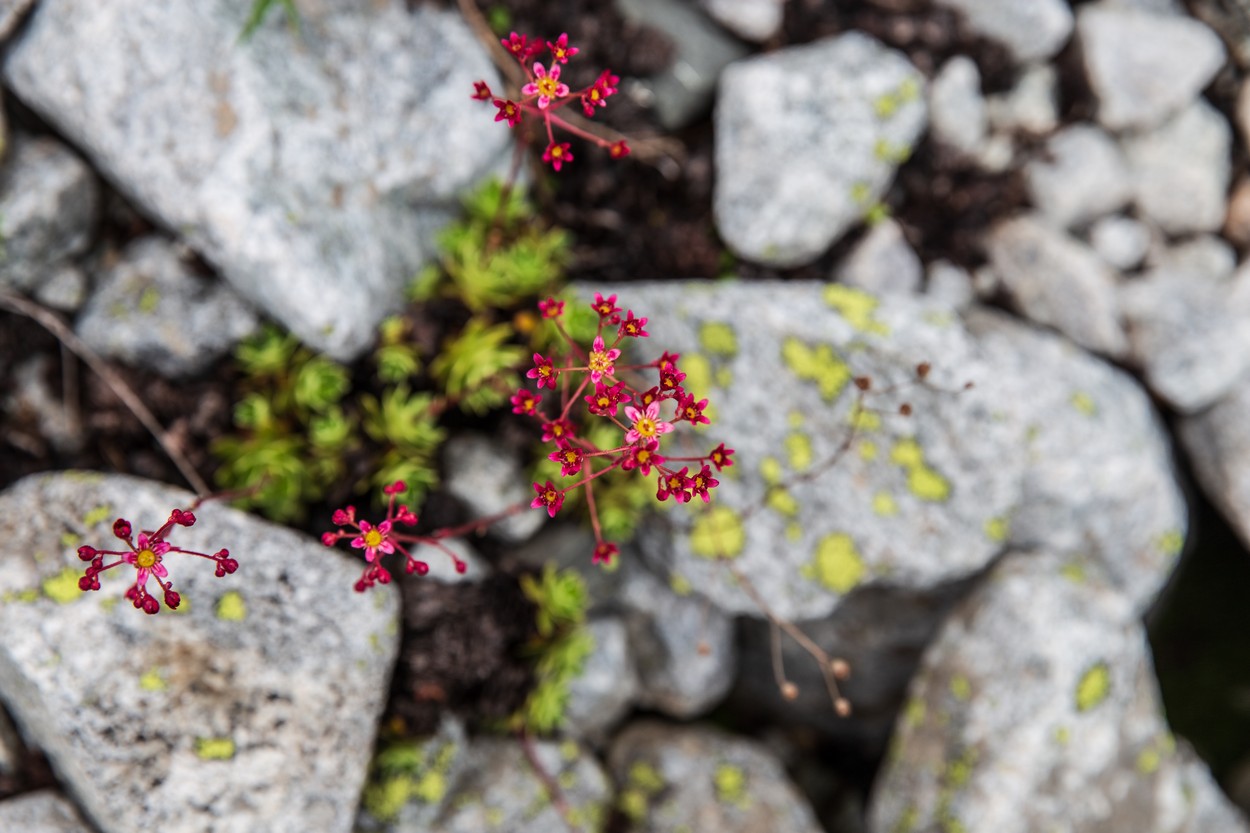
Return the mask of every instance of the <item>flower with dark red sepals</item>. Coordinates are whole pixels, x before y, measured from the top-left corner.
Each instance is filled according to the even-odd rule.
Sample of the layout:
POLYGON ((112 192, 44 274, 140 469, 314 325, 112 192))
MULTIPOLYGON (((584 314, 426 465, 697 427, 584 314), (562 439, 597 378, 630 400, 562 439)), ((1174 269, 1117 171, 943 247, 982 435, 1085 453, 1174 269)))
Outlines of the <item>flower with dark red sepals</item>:
POLYGON ((660 370, 660 389, 666 393, 672 393, 683 394, 684 390, 681 383, 686 377, 686 374, 678 369, 676 364, 670 364, 660 370))
POLYGON ((579 48, 569 46, 567 33, 562 33, 555 43, 547 41, 547 46, 551 50, 554 60, 562 64, 567 64, 569 58, 573 57, 580 51, 579 48))
POLYGON ((626 319, 620 324, 619 335, 623 337, 629 337, 636 338, 647 337, 650 335, 644 329, 648 319, 645 317, 636 318, 632 310, 628 310, 626 319))
POLYGON ((510 399, 513 409, 513 414, 530 415, 536 414, 541 401, 541 396, 537 395, 526 389, 522 388, 517 391, 510 399))
POLYGON ((533 483, 534 490, 538 494, 531 503, 531 508, 544 508, 548 511, 549 517, 554 517, 561 507, 564 501, 564 492, 556 487, 548 480, 545 484, 533 483))
POLYGON ((648 442, 639 444, 626 451, 621 464, 621 468, 627 471, 637 468, 643 476, 649 476, 653 465, 657 466, 663 463, 666 458, 657 453, 658 441, 652 440, 648 442))
POLYGON ((573 161, 574 157, 571 151, 571 147, 570 143, 558 143, 552 142, 546 147, 541 160, 550 164, 557 173, 565 163, 573 161))
POLYGON ((563 313, 565 302, 551 297, 538 301, 538 307, 544 319, 552 319, 559 318, 563 313))
POLYGON ((528 36, 524 35, 519 35, 514 31, 512 31, 509 38, 504 38, 500 40, 501 45, 523 63, 533 54, 533 48, 528 43, 528 36))
POLYGON ((696 401, 692 393, 679 397, 677 418, 688 421, 695 425, 702 424, 710 424, 710 420, 703 414, 708 404, 708 399, 696 401))
POLYGON ((581 471, 584 463, 584 452, 580 448, 566 444, 561 444, 557 450, 548 455, 548 459, 561 464, 561 476, 567 477, 576 474, 581 471))
POLYGON ((671 366, 675 368, 681 354, 674 354, 664 351, 660 358, 655 362, 655 366, 661 371, 671 366))
POLYGON ((637 401, 640 406, 644 407, 660 400, 660 391, 658 386, 655 386, 639 394, 637 401))
POLYGON ((689 491, 690 483, 687 475, 689 467, 684 467, 678 472, 661 473, 659 477, 659 486, 656 497, 662 502, 671 496, 680 503, 688 502, 692 496, 689 491))
POLYGON ((474 93, 471 98, 482 101, 489 100, 493 97, 492 91, 486 82, 482 81, 478 81, 474 83, 474 93))
POLYGON ((629 156, 632 151, 625 140, 620 140, 609 146, 609 155, 615 159, 620 159, 629 156))
POLYGON ((712 463, 718 471, 731 466, 734 464, 731 457, 736 451, 733 449, 726 449, 723 442, 719 446, 711 451, 708 456, 712 463))
POLYGON ((694 494, 702 498, 706 504, 711 500, 707 490, 714 488, 719 485, 719 481, 713 477, 709 466, 704 465, 700 471, 692 477, 688 478, 688 483, 691 490, 694 494))
POLYGON ((615 315, 622 310, 616 306, 617 295, 613 294, 605 299, 601 293, 596 292, 593 303, 590 305, 602 319, 607 319, 615 323, 619 320, 619 316, 615 315))
POLYGON ((132 528, 130 523, 124 519, 118 518, 113 525, 113 534, 120 539, 129 539, 132 534, 132 528))
POLYGON ((552 359, 543 357, 540 353, 533 353, 533 361, 535 366, 527 372, 527 378, 536 379, 538 389, 548 386, 555 391, 558 373, 552 359))
POLYGON ((174 509, 171 513, 170 520, 175 524, 186 527, 189 527, 195 524, 196 518, 192 512, 178 509, 174 509))
POLYGON ((614 557, 619 553, 619 549, 617 545, 613 543, 600 541, 596 547, 592 559, 592 564, 601 564, 605 566, 610 566, 614 557))
POLYGON ((607 349, 602 337, 597 335, 592 344, 592 349, 588 357, 588 363, 589 375, 592 382, 599 383, 604 376, 612 376, 615 370, 615 361, 622 354, 618 348, 607 349))
POLYGON ((521 121, 522 111, 518 104, 510 100, 500 99, 494 99, 493 104, 499 109, 493 121, 497 122, 506 120, 509 127, 514 127, 521 121))
POLYGON ((551 422, 544 422, 542 426, 542 441, 547 442, 554 441, 558 442, 567 439, 572 438, 575 434, 573 426, 567 419, 559 419, 551 422))
POLYGON ((407 491, 407 486, 404 480, 397 480, 390 484, 384 486, 382 490, 384 495, 389 496, 402 494, 407 491))
POLYGON ((615 417, 618 412, 619 404, 631 401, 631 395, 626 391, 624 382, 618 382, 610 387, 602 382, 595 382, 595 392, 582 398, 588 403, 588 411, 594 415, 615 417))

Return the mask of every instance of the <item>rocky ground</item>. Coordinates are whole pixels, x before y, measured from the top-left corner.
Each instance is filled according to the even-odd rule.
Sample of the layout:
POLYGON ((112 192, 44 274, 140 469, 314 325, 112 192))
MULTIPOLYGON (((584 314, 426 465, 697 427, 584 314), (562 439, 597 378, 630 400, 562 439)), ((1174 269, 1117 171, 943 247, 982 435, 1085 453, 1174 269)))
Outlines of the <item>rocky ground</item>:
MULTIPOLYGON (((226 579, 180 571, 187 613, 147 618, 117 600, 77 597, 74 546, 105 532, 115 514, 154 517, 188 500, 183 477, 116 393, 30 318, 0 309, 0 782, 0 830, 527 830, 784 831, 1245 831, 1250 792, 1246 579, 1250 579, 1250 468, 1243 402, 1250 394, 1250 178, 1250 8, 1238 0, 1045 0, 1011 5, 992 0, 646 0, 472 3, 302 3, 298 34, 275 11, 249 42, 237 39, 251 2, 0 1, 5 128, 0 178, 1 286, 55 310, 122 374, 198 471, 212 478, 211 443, 229 430, 241 378, 228 353, 268 319, 366 375, 362 357, 469 185, 507 167, 509 134, 468 97, 480 77, 503 89, 480 27, 568 36, 582 51, 566 70, 574 86, 610 66, 623 80, 602 120, 639 140, 625 162, 585 145, 560 175, 528 160, 539 215, 573 232, 569 278, 585 291, 617 291, 714 400, 717 420, 705 438, 736 446, 739 463, 709 513, 666 513, 645 525, 614 574, 591 566, 589 532, 527 514, 496 536, 456 544, 470 565, 361 596, 346 591, 359 566, 319 547, 332 499, 317 502, 309 521, 278 526, 216 504, 205 507, 186 547, 230 539, 247 569, 226 579), (532 686, 532 611, 516 580, 554 560, 585 575, 594 650, 571 685, 564 729, 529 748, 491 732, 532 686), (741 542, 729 554, 776 611, 853 664, 851 719, 836 716, 812 663, 792 642, 782 649, 798 698, 785 700, 773 679, 769 627, 743 586, 702 552, 707 536, 741 542), (874 378, 865 413, 848 383, 853 374, 874 378), (530 759, 559 784, 555 803, 530 759), (812 475, 845 442, 839 465, 812 475)), ((446 416, 445 485, 421 509, 434 525, 488 513, 529 491, 519 472, 527 438, 504 418, 446 416)), ((463 311, 437 303, 410 310, 417 332, 436 333, 463 311)))

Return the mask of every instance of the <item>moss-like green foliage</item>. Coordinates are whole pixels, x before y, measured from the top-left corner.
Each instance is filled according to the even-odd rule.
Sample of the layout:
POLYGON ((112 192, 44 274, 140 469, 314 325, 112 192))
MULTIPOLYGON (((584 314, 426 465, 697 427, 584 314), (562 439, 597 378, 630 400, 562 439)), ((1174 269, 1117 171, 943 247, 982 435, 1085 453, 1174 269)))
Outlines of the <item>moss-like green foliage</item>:
POLYGON ((422 270, 412 289, 413 298, 421 300, 439 294, 457 297, 473 311, 514 306, 529 298, 553 292, 560 283, 564 265, 568 262, 571 236, 563 230, 543 227, 533 221, 533 209, 520 188, 511 188, 504 203, 504 187, 496 179, 464 199, 465 219, 448 227, 437 237, 442 259, 439 265, 422 270))
POLYGON ((464 410, 476 413, 482 413, 503 404, 520 383, 520 377, 516 370, 526 359, 526 352, 521 346, 508 343, 513 333, 512 328, 505 324, 491 325, 483 318, 473 318, 458 335, 449 340, 431 366, 431 371, 449 397, 457 401, 464 410))
POLYGON ((594 650, 594 638, 585 625, 589 597, 583 580, 575 571, 558 569, 549 562, 539 576, 523 576, 521 580, 522 591, 536 606, 536 628, 539 636, 529 647, 535 657, 536 682, 526 701, 510 721, 514 728, 522 727, 531 732, 543 734, 555 731, 563 722, 568 699, 568 686, 581 672, 586 659, 594 650))
POLYGON ((254 0, 253 4, 239 37, 239 41, 248 41, 263 23, 272 8, 281 7, 285 11, 289 27, 293 33, 299 32, 300 18, 294 0, 254 0))

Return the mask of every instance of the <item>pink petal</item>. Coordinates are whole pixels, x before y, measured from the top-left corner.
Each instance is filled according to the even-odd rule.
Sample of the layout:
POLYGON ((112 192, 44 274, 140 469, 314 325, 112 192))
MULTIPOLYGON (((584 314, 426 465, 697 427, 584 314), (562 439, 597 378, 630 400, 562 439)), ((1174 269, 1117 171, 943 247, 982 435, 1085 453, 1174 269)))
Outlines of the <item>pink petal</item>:
POLYGON ((168 574, 167 568, 159 562, 156 562, 151 569, 151 570, 155 575, 161 578, 166 578, 168 574))
POLYGON ((358 536, 351 541, 351 546, 354 548, 364 548, 366 545, 363 536, 358 536))

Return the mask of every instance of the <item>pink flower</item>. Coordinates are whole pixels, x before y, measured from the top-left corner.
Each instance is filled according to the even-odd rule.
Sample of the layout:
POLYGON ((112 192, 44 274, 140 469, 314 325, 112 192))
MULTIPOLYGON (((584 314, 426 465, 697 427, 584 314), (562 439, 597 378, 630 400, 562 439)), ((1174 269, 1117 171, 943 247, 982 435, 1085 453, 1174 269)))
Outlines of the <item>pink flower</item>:
POLYGON ((514 127, 520 122, 522 113, 520 106, 513 101, 501 99, 494 99, 493 103, 499 110, 496 115, 494 121, 498 122, 503 120, 507 121, 509 127, 514 127))
POLYGON ((558 489, 549 480, 544 484, 532 483, 537 495, 531 503, 531 508, 544 508, 548 511, 549 517, 554 517, 561 507, 564 500, 564 492, 558 489))
POLYGON ((703 414, 708 404, 707 398, 696 402, 693 395, 683 395, 678 400, 678 419, 685 419, 696 425, 701 424, 710 424, 710 420, 703 414))
POLYGON ((561 70, 559 66, 553 64, 549 72, 541 63, 535 63, 533 68, 535 80, 525 85, 522 89, 522 94, 528 96, 537 96, 537 106, 541 109, 546 109, 556 99, 569 95, 569 87, 559 81, 561 70))
POLYGON ((601 564, 605 566, 609 566, 616 555, 620 553, 617 545, 613 543, 600 541, 596 546, 592 560, 592 564, 601 564))
POLYGON ((614 294, 605 299, 601 293, 596 292, 594 300, 591 307, 599 314, 600 318, 612 320, 612 316, 621 311, 616 305, 617 296, 614 294))
POLYGON ((699 473, 688 479, 688 484, 693 493, 701 497, 704 502, 708 503, 710 499, 708 490, 719 485, 719 481, 712 477, 710 468, 705 464, 699 473))
POLYGON ((614 159, 620 159, 630 155, 631 149, 625 140, 620 140, 609 146, 609 154, 614 159))
POLYGON ((541 50, 541 44, 537 43, 533 45, 528 45, 528 36, 524 35, 518 35, 514 30, 508 38, 501 39, 500 42, 504 48, 512 54, 523 64, 534 54, 541 50))
POLYGON ((726 449, 723 442, 717 448, 713 449, 708 456, 711 461, 718 471, 733 465, 731 457, 736 451, 733 449, 726 449))
POLYGON ((546 300, 538 301, 538 307, 544 319, 553 319, 558 318, 562 315, 564 307, 564 301, 549 297, 546 300))
POLYGON ((394 543, 388 538, 393 524, 389 520, 383 521, 375 527, 366 520, 362 520, 359 525, 360 534, 351 541, 352 548, 364 549, 366 561, 373 562, 379 557, 379 553, 389 555, 395 551, 394 543))
POLYGON ((593 415, 615 417, 618 411, 618 407, 621 403, 630 401, 631 397, 625 390, 625 382, 619 382, 610 386, 605 385, 601 382, 596 382, 594 393, 583 397, 588 404, 588 409, 593 415))
POLYGON ((472 99, 485 101, 492 98, 492 93, 486 82, 482 81, 476 81, 474 84, 475 93, 472 95, 472 99))
POLYGON ((684 467, 678 472, 662 473, 659 478, 659 486, 656 497, 662 502, 671 496, 680 503, 688 502, 691 497, 689 489, 691 484, 690 479, 686 476, 688 472, 688 467, 684 467))
POLYGON ((527 378, 536 379, 538 389, 548 386, 555 391, 558 372, 554 366, 552 359, 543 357, 540 353, 533 353, 533 361, 535 366, 527 372, 527 378))
POLYGON ((558 143, 552 142, 546 147, 541 160, 550 164, 554 170, 558 172, 565 163, 573 161, 574 157, 571 151, 571 144, 566 142, 564 143, 558 143))
POLYGON ((574 434, 574 429, 572 425, 568 420, 561 419, 551 422, 544 422, 542 426, 542 441, 545 442, 555 441, 559 442, 566 438, 571 438, 574 434))
POLYGON ((137 547, 134 551, 124 554, 123 558, 129 564, 137 568, 135 586, 146 591, 146 582, 151 574, 163 579, 168 576, 168 571, 162 563, 162 556, 170 551, 171 547, 168 543, 155 538, 150 538, 145 532, 138 535, 137 547))
POLYGON ((580 50, 576 47, 572 47, 568 46, 568 38, 567 33, 562 33, 555 43, 549 42, 547 44, 553 55, 554 60, 562 64, 566 64, 568 59, 576 55, 580 50))
POLYGON ((532 415, 537 413, 537 409, 541 401, 541 396, 538 396, 526 389, 522 388, 517 391, 510 399, 513 409, 513 414, 532 415))
POLYGON ((647 337, 650 335, 644 329, 648 319, 646 317, 636 318, 632 310, 628 310, 626 320, 620 324, 619 335, 623 337, 631 337, 636 338, 647 337))
POLYGON ((578 447, 561 444, 558 450, 548 455, 548 459, 561 464, 561 476, 567 477, 576 474, 581 471, 584 463, 584 452, 578 447))
POLYGON ((621 468, 627 471, 637 468, 643 476, 649 476, 653 465, 658 466, 664 462, 665 458, 657 453, 658 441, 652 439, 651 441, 639 444, 630 449, 621 464, 621 468))
POLYGON ((607 349, 602 336, 596 336, 588 360, 589 375, 592 382, 599 383, 604 376, 610 376, 614 373, 615 367, 614 362, 622 354, 619 349, 607 349))
POLYGON ((631 421, 632 426, 625 435, 626 442, 631 444, 655 440, 660 436, 673 430, 673 424, 660 420, 659 411, 659 402, 653 402, 641 409, 630 406, 625 407, 626 418, 631 421))

